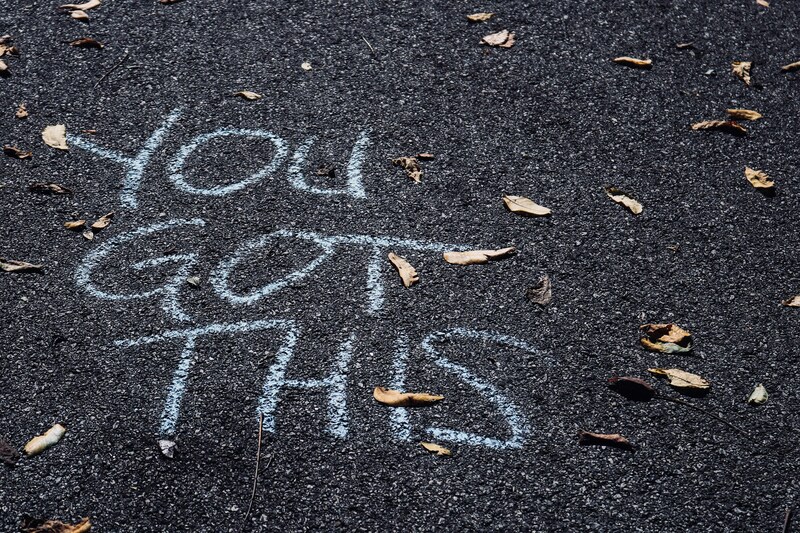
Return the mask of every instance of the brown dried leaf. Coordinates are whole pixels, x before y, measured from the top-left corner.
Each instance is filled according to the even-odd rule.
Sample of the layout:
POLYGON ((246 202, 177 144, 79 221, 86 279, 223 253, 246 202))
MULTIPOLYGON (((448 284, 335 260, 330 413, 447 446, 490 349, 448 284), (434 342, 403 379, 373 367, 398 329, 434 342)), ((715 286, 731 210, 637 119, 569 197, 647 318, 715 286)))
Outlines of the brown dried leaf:
POLYGON ((101 6, 101 0, 90 0, 86 2, 81 4, 65 4, 58 7, 62 9, 86 11, 101 6))
POLYGON ((24 448, 24 452, 29 456, 37 455, 59 442, 67 430, 60 424, 55 424, 42 435, 36 436, 27 443, 24 448))
POLYGON ((761 6, 769 8, 770 6, 769 2, 766 0, 756 0, 756 3, 761 6))
POLYGON ((382 387, 375 387, 373 393, 374 398, 380 403, 394 407, 405 406, 420 406, 429 405, 444 399, 443 396, 427 394, 428 393, 405 393, 395 390, 389 389, 382 387))
POLYGON ((388 258, 397 269, 404 286, 408 288, 415 283, 419 281, 419 277, 414 267, 403 258, 390 251, 388 258))
POLYGON ((16 449, 7 442, 4 438, 0 437, 0 462, 2 462, 9 466, 14 466, 18 460, 20 456, 16 449))
POLYGON ((704 390, 710 388, 710 383, 702 377, 679 369, 649 368, 648 371, 653 374, 662 377, 668 377, 670 385, 677 388, 694 389, 704 390))
POLYGON ((451 456, 452 454, 450 450, 439 445, 434 443, 426 442, 420 442, 420 445, 430 452, 436 453, 437 456, 451 456))
POLYGON ((518 214, 530 216, 546 216, 552 214, 550 209, 537 204, 528 198, 521 196, 507 195, 502 198, 507 208, 512 212, 518 214))
POLYGON ((640 378, 630 377, 613 377, 608 380, 609 386, 627 399, 638 401, 648 401, 652 399, 656 396, 656 391, 650 384, 640 378))
POLYGON ((767 174, 760 170, 755 170, 745 166, 745 176, 752 186, 759 189, 770 189, 774 187, 774 181, 767 174))
POLYGON ((480 44, 505 48, 511 48, 515 43, 515 34, 507 30, 503 30, 498 32, 484 36, 481 40, 480 44))
POLYGON ((111 222, 114 216, 114 212, 110 212, 96 220, 91 226, 91 230, 99 231, 105 229, 111 222))
POLYGON ((483 22, 488 20, 492 18, 495 14, 490 12, 479 12, 481 13, 476 13, 468 15, 467 16, 468 21, 473 22, 483 22))
POLYGON ((782 66, 781 69, 782 71, 787 72, 791 72, 800 69, 800 61, 798 61, 782 66))
POLYGON ((629 450, 633 448, 632 444, 624 437, 619 434, 607 434, 595 433, 582 430, 579 430, 578 435, 578 441, 580 445, 600 445, 616 447, 629 450))
POLYGON ((64 222, 63 224, 65 228, 72 230, 76 230, 80 229, 84 227, 86 222, 85 220, 81 219, 82 220, 68 221, 64 222))
POLYGON ((603 187, 608 197, 615 202, 626 207, 635 215, 642 213, 643 207, 639 202, 632 198, 624 192, 617 188, 612 186, 603 187))
POLYGON ((504 258, 516 252, 516 248, 511 247, 495 250, 476 250, 460 252, 445 252, 443 255, 445 261, 451 264, 462 265, 482 264, 494 259, 504 258))
POLYGON ((24 261, 19 261, 0 257, 0 270, 7 272, 20 272, 39 271, 44 267, 41 265, 32 264, 24 261))
POLYGON ((7 156, 22 160, 31 158, 33 154, 31 151, 25 151, 13 146, 7 145, 3 145, 3 151, 7 156))
POLYGON ((83 518, 79 523, 73 524, 69 524, 56 520, 35 519, 29 516, 24 516, 22 520, 21 529, 22 533, 86 533, 90 531, 92 526, 88 518, 83 518))
POLYGON ((0 74, 7 74, 8 72, 8 67, 6 63, 4 61, 0 60, 0 74))
POLYGON ((41 193, 46 194, 72 194, 71 190, 65 187, 55 183, 36 182, 32 184, 28 187, 31 192, 41 193))
POLYGON ((82 37, 69 42, 70 45, 74 47, 102 49, 104 46, 103 44, 95 39, 86 37, 82 37))
POLYGON ((686 353, 692 350, 693 342, 691 333, 672 323, 666 324, 647 324, 640 326, 640 330, 643 335, 640 339, 641 344, 647 349, 651 351, 665 353, 686 353))
POLYGON ((612 60, 616 63, 637 68, 651 68, 652 64, 652 59, 641 59, 625 56, 620 56, 622 57, 617 57, 612 60))
POLYGON ((260 99, 264 97, 262 95, 254 92, 244 90, 234 93, 234 96, 238 96, 251 101, 260 99))
POLYGON ((420 153, 415 156, 419 160, 425 161, 432 160, 435 158, 434 154, 430 153, 420 153))
POLYGON ((405 170, 409 178, 411 178, 415 183, 421 183, 422 171, 418 161, 415 157, 400 157, 391 160, 392 164, 396 166, 399 166, 405 170))
POLYGON ((718 129, 730 133, 737 135, 745 135, 748 131, 742 126, 735 121, 717 120, 711 120, 709 121, 703 121, 692 124, 691 128, 694 130, 718 129))
POLYGON ((797 295, 793 297, 788 299, 781 302, 782 305, 789 307, 800 307, 800 295, 797 295))
POLYGON ((66 127, 62 124, 61 124, 47 126, 42 132, 42 138, 45 143, 46 144, 51 147, 62 150, 68 150, 69 148, 66 142, 66 127))
POLYGON ((84 11, 80 10, 75 10, 70 13, 70 17, 77 20, 82 21, 88 21, 90 18, 88 14, 84 11))
POLYGON ((19 119, 24 119, 28 117, 29 115, 25 103, 20 103, 17 110, 15 113, 15 117, 19 119))
POLYGON ((692 42, 682 42, 676 44, 676 48, 680 50, 687 49, 693 49, 694 47, 694 43, 692 42))
POLYGON ((748 120, 753 121, 762 118, 762 115, 756 111, 752 110, 744 109, 727 109, 726 112, 730 115, 732 119, 739 120, 748 120))
POLYGON ((743 62, 737 61, 732 63, 732 72, 748 86, 750 86, 751 82, 751 77, 750 73, 752 65, 752 62, 743 62))
POLYGON ((529 300, 541 306, 545 306, 549 304, 552 299, 551 282, 549 276, 546 274, 540 278, 535 286, 528 287, 525 294, 528 299, 529 300))

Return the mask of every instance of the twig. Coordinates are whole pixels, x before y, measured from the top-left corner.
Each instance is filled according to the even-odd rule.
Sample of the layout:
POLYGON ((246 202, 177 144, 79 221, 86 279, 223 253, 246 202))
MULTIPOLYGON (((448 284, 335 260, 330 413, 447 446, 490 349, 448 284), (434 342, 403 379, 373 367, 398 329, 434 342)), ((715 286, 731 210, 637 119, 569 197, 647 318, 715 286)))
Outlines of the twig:
POLYGON ((785 513, 785 518, 783 528, 783 533, 789 533, 790 530, 793 513, 793 509, 789 507, 787 507, 785 513))
POLYGON ((721 422, 731 428, 747 437, 751 437, 748 433, 717 415, 694 405, 681 399, 661 396, 659 394, 658 398, 689 407, 695 410, 713 418, 721 422))
POLYGON ((373 47, 362 34, 361 36, 362 38, 369 48, 373 54, 375 54, 375 50, 373 47))
MULTIPOLYGON (((263 413, 260 413, 259 424, 258 438, 256 462, 256 466, 251 496, 246 514, 244 518, 245 523, 251 512, 256 491, 258 478, 261 449, 263 426, 263 413)), ((272 459, 270 456, 270 463, 272 459)))
POLYGON ((130 53, 127 49, 121 60, 102 76, 97 82, 94 86, 96 89, 104 79, 105 79, 125 62, 130 55, 130 53))

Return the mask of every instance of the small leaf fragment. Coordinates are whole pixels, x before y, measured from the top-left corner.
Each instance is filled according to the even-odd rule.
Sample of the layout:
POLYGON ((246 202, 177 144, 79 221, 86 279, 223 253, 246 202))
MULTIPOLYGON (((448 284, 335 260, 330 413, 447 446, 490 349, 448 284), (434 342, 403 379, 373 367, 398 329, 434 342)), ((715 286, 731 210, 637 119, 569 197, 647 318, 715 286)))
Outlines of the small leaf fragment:
POLYGON ((100 49, 105 48, 103 44, 95 39, 86 37, 82 37, 69 42, 70 46, 82 48, 89 48, 100 49))
POLYGON ((746 178, 752 186, 758 189, 772 189, 774 186, 774 182, 764 171, 752 169, 749 167, 745 167, 745 176, 746 178))
POLYGON ((639 327, 642 334, 640 342, 645 348, 651 351, 665 353, 687 353, 691 351, 693 346, 693 340, 690 332, 675 324, 670 323, 666 324, 645 324, 639 327))
POLYGON ((761 6, 769 8, 770 6, 769 2, 766 0, 756 0, 756 3, 761 6))
POLYGON ((301 64, 301 68, 306 71, 311 71, 313 67, 312 66, 310 62, 306 61, 301 64))
POLYGON ((546 306, 551 302, 552 298, 551 282, 549 276, 545 274, 538 281, 536 285, 527 288, 526 293, 525 292, 527 299, 540 306, 546 306))
POLYGON ((763 117, 759 112, 753 110, 745 109, 727 109, 726 112, 730 115, 732 119, 739 120, 747 120, 754 121, 759 119, 763 117))
POLYGON ((445 252, 443 255, 445 261, 451 264, 460 265, 482 264, 487 263, 491 260, 503 258, 508 256, 516 252, 516 247, 508 247, 496 250, 476 250, 460 252, 445 252))
POLYGON ((402 392, 395 390, 382 387, 375 387, 373 391, 373 397, 380 403, 394 407, 405 406, 421 406, 428 405, 443 400, 445 397, 438 395, 433 395, 426 393, 416 393, 402 392))
POLYGON ((20 526, 22 533, 86 533, 90 531, 92 526, 88 517, 83 518, 81 521, 75 524, 69 524, 56 520, 35 519, 29 516, 24 515, 20 526))
POLYGON ((3 145, 3 151, 7 156, 22 160, 31 158, 33 154, 31 151, 26 151, 13 146, 7 145, 3 145))
POLYGON ((31 184, 28 188, 32 192, 47 194, 52 194, 63 195, 72 194, 71 190, 61 185, 55 183, 45 182, 36 182, 31 184))
POLYGON ((604 189, 608 197, 617 203, 624 206, 636 215, 642 213, 643 209, 643 205, 621 190, 612 186, 606 186, 604 189))
POLYGON ((29 116, 25 103, 20 103, 22 104, 19 104, 18 108, 15 113, 15 117, 20 120, 25 119, 29 116))
POLYGON ((159 449, 164 456, 170 459, 173 459, 177 446, 176 442, 166 439, 158 440, 159 449))
POLYGON ((763 385, 759 383, 754 389, 747 399, 747 403, 753 405, 762 405, 767 402, 768 398, 768 393, 766 389, 763 385))
POLYGON ((195 288, 200 286, 201 282, 201 278, 198 276, 191 276, 186 279, 186 280, 188 284, 195 288))
POLYGON ((45 127, 42 133, 42 138, 45 144, 53 148, 64 150, 70 149, 66 143, 66 127, 62 124, 58 124, 45 127))
POLYGON ((257 100, 263 98, 263 95, 253 92, 244 90, 234 93, 234 96, 239 96, 247 100, 257 100))
POLYGON ((624 437, 620 434, 606 434, 590 432, 583 430, 579 430, 578 435, 578 441, 579 445, 598 445, 615 447, 629 450, 633 450, 633 445, 624 437))
POLYGON ((67 221, 63 223, 64 227, 70 230, 77 230, 82 229, 85 225, 86 221, 82 219, 78 220, 72 221, 67 221))
POLYGON ((66 429, 60 424, 56 424, 42 435, 37 436, 32 439, 25 445, 24 450, 27 455, 32 456, 38 454, 59 442, 65 433, 66 429))
POLYGON ((697 389, 704 390, 710 388, 710 383, 702 377, 679 369, 649 368, 648 371, 653 374, 662 377, 668 377, 670 385, 677 388, 692 389, 697 389))
POLYGON ((656 396, 656 391, 649 383, 639 378, 623 376, 625 377, 613 377, 608 380, 609 386, 624 397, 631 400, 638 401, 648 401, 652 399, 656 396))
POLYGON ((65 4, 58 7, 62 9, 74 10, 87 11, 94 8, 98 7, 102 4, 100 0, 90 0, 86 2, 81 4, 65 4))
POLYGON ((410 287, 415 283, 419 281, 419 277, 414 267, 403 258, 390 251, 388 258, 397 269, 403 283, 406 288, 410 287))
POLYGON ((8 71, 8 65, 2 60, 0 60, 0 74, 5 75, 7 75, 8 71))
POLYGON ((800 295, 797 295, 793 297, 788 299, 781 302, 782 305, 788 307, 800 307, 800 295))
POLYGON ((40 271, 43 267, 43 266, 22 261, 0 258, 0 270, 7 272, 21 272, 40 271))
POLYGON ((708 121, 703 121, 692 124, 691 129, 695 131, 711 129, 716 129, 737 135, 745 135, 748 130, 733 120, 710 120, 708 121))
POLYGON ((430 452, 434 453, 438 456, 452 456, 452 451, 437 444, 428 442, 420 442, 421 446, 430 452))
POLYGON ((530 216, 547 216, 551 214, 551 210, 543 206, 537 204, 528 198, 521 196, 511 195, 507 195, 502 198, 507 208, 512 212, 518 214, 530 216))
POLYGON ((415 156, 419 160, 426 161, 435 159, 435 158, 434 154, 430 153, 420 153, 415 156))
POLYGON ((748 86, 750 86, 751 82, 751 77, 750 73, 752 65, 752 62, 743 62, 737 61, 732 63, 732 72, 748 86))
POLYGON ((796 70, 800 69, 800 61, 798 61, 782 66, 781 69, 784 72, 792 72, 796 70))
POLYGON ((481 13, 476 13, 468 15, 467 16, 468 21, 473 22, 484 22, 492 18, 496 14, 491 12, 479 12, 481 13))
POLYGON ((89 230, 88 228, 83 231, 82 236, 87 240, 92 241, 94 238, 94 233, 90 228, 89 230))
POLYGON ((19 454, 15 448, 2 437, 0 435, 0 461, 9 466, 14 466, 19 459, 19 454))
POLYGON ((91 230, 99 231, 105 229, 111 222, 114 216, 114 212, 113 211, 96 220, 91 226, 91 230))
POLYGON ((511 48, 515 43, 515 34, 504 29, 504 30, 491 34, 485 36, 481 39, 480 44, 497 47, 506 48, 511 48))
POLYGON ((408 177, 417 183, 421 183, 422 170, 417 159, 414 157, 401 157, 390 160, 394 166, 398 166, 402 168, 406 171, 408 177))
POLYGON ((650 68, 652 65, 652 59, 641 59, 625 56, 620 56, 622 57, 617 57, 612 60, 614 62, 620 64, 637 68, 650 68))
POLYGON ((90 18, 88 14, 84 11, 80 10, 75 10, 70 13, 70 17, 76 20, 83 21, 88 21, 90 18))

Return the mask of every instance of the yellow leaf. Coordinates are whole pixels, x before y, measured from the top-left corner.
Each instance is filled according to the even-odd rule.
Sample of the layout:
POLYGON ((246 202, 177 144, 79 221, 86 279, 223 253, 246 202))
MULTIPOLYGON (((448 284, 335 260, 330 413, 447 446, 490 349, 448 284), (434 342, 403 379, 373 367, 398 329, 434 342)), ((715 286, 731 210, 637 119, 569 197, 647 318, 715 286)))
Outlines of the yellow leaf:
POLYGON ((800 69, 800 61, 798 61, 782 66, 781 69, 782 71, 787 72, 791 72, 800 69))
POLYGON ((503 30, 498 32, 484 36, 481 41, 481 44, 505 48, 511 48, 515 43, 515 34, 507 30, 503 30))
POLYGON ((750 71, 752 66, 752 62, 741 62, 737 61, 732 63, 732 72, 748 86, 749 86, 751 82, 750 71))
POLYGON ((395 407, 402 406, 419 406, 428 405, 443 400, 443 396, 427 394, 427 393, 406 393, 382 387, 375 387, 373 393, 373 397, 379 402, 383 404, 395 407))
POLYGON ((478 13, 467 15, 467 19, 471 22, 483 22, 488 20, 492 18, 495 14, 490 12, 482 12, 478 13))
POLYGON ((641 59, 625 56, 620 56, 622 57, 617 57, 612 60, 616 63, 638 68, 650 68, 652 65, 652 59, 641 59))
POLYGON ((674 324, 645 324, 640 327, 643 336, 640 340, 641 344, 650 351, 665 353, 685 353, 691 351, 693 343, 691 333, 674 324))
POLYGON ((420 442, 420 445, 430 452, 434 452, 438 456, 451 456, 452 454, 450 450, 439 445, 434 443, 426 442, 420 442))
POLYGON ((735 121, 717 120, 712 120, 708 121, 703 121, 692 124, 691 129, 695 131, 700 130, 713 129, 717 129, 738 135, 745 135, 748 131, 742 126, 735 121))
POLYGON ((762 118, 762 115, 756 111, 752 110, 744 109, 727 109, 726 112, 730 115, 732 119, 741 120, 749 120, 753 121, 762 118))
POLYGON ((68 150, 69 148, 66 143, 66 130, 63 124, 47 126, 42 132, 42 138, 45 144, 51 147, 62 150, 68 150))
POLYGON ((550 209, 537 204, 528 198, 521 196, 507 195, 502 198, 506 206, 511 212, 523 215, 538 216, 546 216, 552 214, 550 209))
POLYGON ((638 202, 616 187, 609 186, 604 188, 607 195, 610 198, 615 202, 626 207, 634 214, 639 215, 643 210, 643 206, 638 202))
POLYGON ((71 230, 75 230, 83 228, 86 222, 85 220, 81 219, 82 220, 70 221, 64 222, 64 227, 71 230))
POLYGON ((753 187, 760 189, 770 189, 774 187, 774 182, 767 174, 760 170, 755 170, 745 166, 745 173, 746 179, 750 182, 753 187))
POLYGON ((415 268, 403 258, 390 251, 388 258, 397 269, 400 276, 405 287, 409 287, 420 280, 415 268))
POLYGON ((793 297, 788 299, 781 302, 783 306, 792 307, 800 307, 800 295, 797 295, 793 297))
POLYGON ((483 264, 488 262, 493 259, 503 258, 516 252, 516 248, 511 247, 495 250, 476 250, 460 252, 445 252, 443 255, 445 261, 452 264, 461 265, 483 264))
POLYGON ((257 100, 262 98, 263 96, 260 94, 254 92, 248 91, 241 91, 234 93, 234 96, 239 96, 245 99, 250 100, 257 100))
POLYGON ((24 450, 26 454, 30 456, 38 454, 57 443, 63 436, 66 430, 61 424, 55 424, 44 434, 33 438, 25 445, 24 450))
POLYGON ((710 386, 709 382, 700 376, 679 369, 649 368, 648 371, 654 375, 666 377, 670 380, 669 384, 674 387, 678 388, 697 389, 708 389, 710 386))
POLYGON ((101 5, 101 0, 89 0, 88 2, 81 4, 66 4, 59 6, 62 9, 77 10, 86 11, 97 7, 101 5))

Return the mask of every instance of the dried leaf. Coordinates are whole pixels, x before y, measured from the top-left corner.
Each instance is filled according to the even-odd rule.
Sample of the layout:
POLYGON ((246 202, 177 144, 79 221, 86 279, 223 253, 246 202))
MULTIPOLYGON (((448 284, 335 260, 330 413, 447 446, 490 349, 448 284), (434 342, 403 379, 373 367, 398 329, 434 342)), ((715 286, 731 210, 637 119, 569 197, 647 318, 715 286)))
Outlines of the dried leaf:
POLYGON ((24 450, 27 455, 32 456, 38 454, 59 442, 65 433, 66 429, 61 424, 56 424, 42 435, 33 438, 25 445, 24 450))
POLYGON ((615 202, 626 207, 635 215, 642 213, 643 207, 640 203, 616 187, 608 186, 604 188, 604 189, 608 197, 612 199, 615 202))
POLYGON ((767 174, 760 170, 756 170, 746 167, 745 170, 745 176, 752 186, 759 189, 771 189, 775 186, 773 180, 767 174))
POLYGON ((643 335, 640 339, 640 343, 647 349, 651 351, 665 353, 686 353, 691 351, 693 346, 693 340, 690 332, 683 329, 675 324, 669 323, 667 324, 647 324, 640 326, 640 330, 643 335))
POLYGON ((44 267, 41 265, 37 265, 22 261, 0 258, 0 270, 7 272, 20 272, 39 271, 44 267))
POLYGON ((745 128, 736 122, 731 120, 728 121, 724 120, 711 120, 709 121, 703 121, 692 124, 691 128, 696 131, 698 130, 717 129, 737 135, 744 135, 748 132, 745 128))
POLYGON ((257 100, 262 98, 264 97, 260 94, 254 92, 248 91, 240 91, 235 93, 234 92, 234 96, 239 96, 247 100, 257 100))
POLYGON ((36 182, 32 184, 28 187, 31 192, 41 193, 46 194, 70 194, 73 192, 71 190, 65 187, 55 183, 36 182))
POLYGON ((451 264, 462 265, 482 264, 494 259, 504 258, 516 252, 516 248, 511 247, 495 250, 478 250, 459 252, 445 252, 443 255, 445 261, 451 264))
POLYGON ((437 456, 451 456, 452 454, 450 450, 439 445, 434 443, 426 442, 420 442, 420 445, 430 452, 436 453, 437 456))
POLYGON ((619 434, 607 434, 595 433, 582 430, 579 430, 578 435, 580 445, 599 445, 616 447, 629 450, 634 449, 632 445, 626 438, 619 434))
POLYGON ((95 39, 86 37, 82 37, 69 42, 70 45, 74 47, 87 48, 101 49, 105 46, 95 39))
POLYGON ((414 267, 403 258, 390 251, 388 258, 397 269, 404 286, 408 288, 415 283, 419 281, 419 277, 414 267))
POLYGON ((639 68, 650 68, 652 65, 652 59, 641 59, 625 56, 620 56, 622 57, 617 57, 612 60, 616 63, 628 66, 639 68))
POLYGON ((741 120, 748 120, 753 121, 762 118, 762 115, 756 111, 747 109, 727 109, 726 112, 730 115, 732 119, 741 120))
POLYGON ((64 222, 64 227, 71 230, 76 230, 80 229, 84 227, 86 222, 85 220, 81 219, 82 220, 68 221, 64 222))
POLYGON ((678 369, 649 368, 648 371, 654 375, 666 377, 670 380, 669 384, 674 387, 678 388, 706 390, 710 387, 709 382, 700 376, 678 369))
POLYGON ((159 3, 166 5, 173 4, 183 1, 184 0, 159 0, 159 3))
POLYGON ((111 222, 114 216, 114 212, 110 212, 96 220, 91 226, 91 230, 92 229, 96 231, 99 231, 106 228, 111 222))
POLYGON ((79 523, 73 524, 69 524, 56 520, 34 519, 29 516, 23 516, 21 527, 22 533, 84 533, 89 532, 92 526, 88 518, 83 518, 79 523))
POLYGON ((90 229, 87 228, 82 234, 83 237, 91 242, 94 238, 94 232, 90 229))
POLYGON ((781 69, 782 71, 787 72, 791 72, 800 69, 800 61, 798 61, 782 66, 781 69))
POLYGON ((756 0, 756 3, 761 6, 769 8, 770 6, 769 2, 766 0, 756 0))
POLYGON ((32 157, 32 151, 25 151, 13 146, 7 145, 3 145, 3 152, 10 157, 21 159, 27 159, 32 157))
POLYGON ((14 466, 19 458, 19 454, 16 449, 7 442, 4 438, 0 437, 0 462, 2 462, 9 466, 14 466))
POLYGON ((481 13, 476 13, 468 15, 467 16, 468 21, 473 22, 483 22, 488 20, 494 17, 495 13, 487 12, 479 12, 481 13))
POLYGON ((434 154, 430 153, 420 153, 416 155, 416 158, 423 161, 433 160, 435 158, 434 154))
POLYGON ((535 286, 527 287, 526 294, 527 299, 541 306, 545 306, 549 304, 552 299, 551 282, 549 276, 546 274, 540 278, 535 286))
POLYGON ((678 43, 676 44, 676 48, 680 50, 687 49, 693 49, 694 47, 694 43, 692 42, 681 42, 683 43, 678 43))
POLYGON ((480 44, 505 48, 511 48, 515 43, 515 34, 507 30, 503 30, 498 32, 484 36, 481 40, 480 44))
POLYGON ((201 280, 199 276, 191 276, 186 279, 188 284, 194 287, 199 287, 201 283, 201 280))
POLYGON ((20 103, 17 110, 15 113, 15 117, 19 119, 23 119, 27 118, 29 114, 27 110, 26 105, 25 103, 20 103))
POLYGON ((88 21, 90 18, 88 14, 84 11, 80 10, 75 10, 70 13, 70 17, 76 20, 83 21, 88 21))
POLYGON ((306 71, 308 71, 312 70, 312 66, 311 63, 306 61, 301 64, 301 68, 306 71))
POLYGON ((800 295, 797 295, 793 297, 788 299, 781 302, 783 306, 792 307, 800 307, 800 295))
POLYGON ((373 393, 374 399, 383 404, 395 407, 402 406, 422 406, 434 403, 444 399, 443 396, 427 394, 428 393, 405 393, 395 390, 389 389, 382 387, 375 387, 373 393))
POLYGON ((176 451, 177 445, 174 441, 163 439, 158 441, 158 443, 161 453, 166 457, 173 460, 175 451, 176 451))
POLYGON ((546 216, 552 214, 550 209, 537 204, 528 198, 521 196, 507 195, 502 198, 506 206, 511 212, 523 215, 534 216, 546 216))
POLYGON ((656 391, 650 384, 640 378, 630 377, 613 377, 608 380, 609 386, 627 399, 638 401, 648 401, 652 399, 656 396, 656 391))
POLYGON ((0 74, 6 74, 8 71, 8 67, 6 63, 2 60, 0 60, 0 74))
POLYGON ((66 128, 62 123, 57 125, 51 125, 46 127, 42 132, 42 138, 45 143, 46 144, 51 147, 62 150, 68 150, 69 148, 66 143, 66 128))
POLYGON ((86 11, 101 6, 101 0, 90 0, 86 2, 81 4, 66 4, 59 6, 61 9, 76 10, 86 11))
POLYGON ((405 170, 409 178, 411 178, 415 183, 421 183, 422 171, 418 161, 415 157, 400 157, 390 160, 394 166, 399 166, 405 170))
POLYGON ((748 398, 747 403, 754 405, 761 405, 767 402, 768 398, 768 393, 766 389, 762 384, 758 384, 748 398))
POLYGON ((752 62, 741 62, 737 61, 732 63, 732 72, 748 86, 750 86, 751 82, 751 78, 750 73, 752 65, 752 62))

